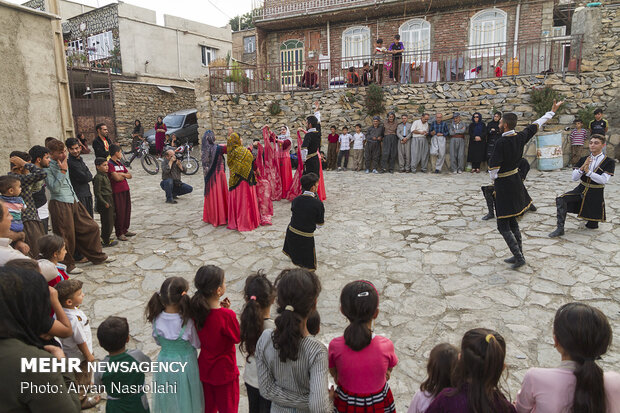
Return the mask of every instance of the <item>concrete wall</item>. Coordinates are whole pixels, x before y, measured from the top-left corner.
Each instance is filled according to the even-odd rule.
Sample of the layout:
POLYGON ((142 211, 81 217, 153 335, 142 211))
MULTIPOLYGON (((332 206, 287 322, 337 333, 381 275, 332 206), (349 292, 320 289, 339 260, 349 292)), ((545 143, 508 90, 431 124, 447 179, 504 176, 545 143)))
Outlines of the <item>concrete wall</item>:
POLYGON ((63 0, 59 1, 60 7, 60 15, 63 22, 71 18, 84 13, 94 10, 95 8, 90 6, 74 2, 63 0))
POLYGON ((0 165, 0 173, 5 173, 8 169, 8 154, 14 150, 26 150, 36 144, 43 144, 45 137, 50 136, 63 139, 65 135, 62 123, 63 113, 58 79, 63 76, 56 70, 63 70, 66 79, 64 56, 56 56, 54 52, 54 34, 52 28, 55 17, 48 14, 5 2, 0 0, 0 25, 2 32, 0 39, 0 84, 5 86, 0 89, 0 165))
POLYGON ((195 107, 195 96, 194 89, 186 87, 174 87, 176 94, 171 94, 159 90, 155 84, 151 84, 123 81, 114 81, 112 85, 114 97, 114 109, 117 131, 117 139, 124 144, 131 142, 131 134, 135 120, 139 118, 146 131, 154 126, 157 116, 164 116, 169 113, 183 109, 190 109, 195 107))
POLYGON ((151 22, 151 18, 144 19, 144 9, 123 3, 119 3, 119 34, 123 59, 123 75, 137 76, 138 81, 149 81, 159 83, 171 80, 192 80, 208 73, 207 67, 202 65, 201 45, 217 48, 217 57, 223 57, 232 50, 232 38, 230 28, 218 28, 182 19, 172 16, 165 15, 165 26, 159 26, 151 22))

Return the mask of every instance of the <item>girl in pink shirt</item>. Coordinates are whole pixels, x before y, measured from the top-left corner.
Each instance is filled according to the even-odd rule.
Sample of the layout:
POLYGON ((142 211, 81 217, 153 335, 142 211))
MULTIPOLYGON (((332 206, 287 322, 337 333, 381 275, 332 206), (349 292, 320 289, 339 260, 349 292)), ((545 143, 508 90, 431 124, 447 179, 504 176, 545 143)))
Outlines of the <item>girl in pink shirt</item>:
POLYGON ((338 412, 395 412, 395 407, 393 395, 387 382, 393 368, 398 362, 393 343, 387 338, 373 334, 373 325, 378 313, 379 296, 373 284, 367 281, 355 281, 346 285, 342 290, 340 299, 342 312, 351 324, 346 328, 343 336, 333 339, 329 345, 329 370, 337 384, 334 401, 334 406, 338 412))
POLYGON ((531 368, 525 375, 521 389, 517 395, 516 406, 518 413, 563 413, 573 412, 596 413, 620 413, 620 374, 613 372, 603 372, 596 362, 608 349, 612 340, 612 330, 607 318, 601 311, 586 304, 570 303, 559 308, 556 313, 554 323, 554 345, 563 358, 559 368, 531 368))
POLYGON ((454 346, 448 343, 442 343, 437 345, 431 350, 427 367, 427 379, 420 385, 420 389, 414 396, 408 409, 408 413, 424 413, 437 395, 444 389, 452 386, 451 374, 457 362, 459 350, 454 346))

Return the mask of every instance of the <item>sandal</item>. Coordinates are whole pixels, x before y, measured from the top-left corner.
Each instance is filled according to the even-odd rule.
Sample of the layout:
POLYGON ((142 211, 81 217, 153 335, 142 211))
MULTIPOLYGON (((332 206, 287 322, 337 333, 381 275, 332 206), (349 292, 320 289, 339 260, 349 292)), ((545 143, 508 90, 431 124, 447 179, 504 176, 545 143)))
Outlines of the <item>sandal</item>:
POLYGON ((94 396, 91 396, 87 397, 82 401, 81 405, 81 409, 84 410, 93 408, 101 402, 101 397, 98 395, 94 396))

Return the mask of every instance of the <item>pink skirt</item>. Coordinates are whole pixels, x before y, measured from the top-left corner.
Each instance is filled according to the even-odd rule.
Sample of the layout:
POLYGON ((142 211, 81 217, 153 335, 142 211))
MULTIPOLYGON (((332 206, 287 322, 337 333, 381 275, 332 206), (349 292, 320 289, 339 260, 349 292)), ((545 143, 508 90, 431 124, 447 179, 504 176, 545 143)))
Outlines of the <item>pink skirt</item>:
POLYGON ((204 198, 203 221, 211 224, 216 227, 227 223, 228 207, 228 195, 229 197, 226 174, 223 170, 219 172, 216 172, 214 177, 208 181, 209 188, 208 195, 204 198))
POLYGON ((258 206, 256 190, 256 186, 250 186, 247 181, 242 181, 234 190, 229 191, 228 208, 228 229, 243 231, 251 231, 258 227, 260 223, 260 216, 258 206))
POLYGON ((286 198, 288 192, 292 183, 293 178, 290 157, 287 153, 286 156, 279 159, 279 163, 280 173, 282 185, 282 198, 286 198))
POLYGON ((266 179, 258 178, 256 188, 260 219, 260 225, 272 225, 273 208, 273 204, 271 198, 271 186, 270 182, 266 179))

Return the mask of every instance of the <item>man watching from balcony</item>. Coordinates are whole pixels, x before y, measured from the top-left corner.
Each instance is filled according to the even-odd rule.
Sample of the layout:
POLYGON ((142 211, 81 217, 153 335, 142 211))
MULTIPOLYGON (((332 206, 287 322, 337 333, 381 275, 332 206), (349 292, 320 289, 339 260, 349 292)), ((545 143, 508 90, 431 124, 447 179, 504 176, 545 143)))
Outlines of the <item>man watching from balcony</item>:
POLYGON ((319 87, 318 75, 315 71, 315 67, 313 65, 309 65, 307 70, 304 74, 302 78, 301 85, 302 87, 307 88, 313 89, 319 87))

